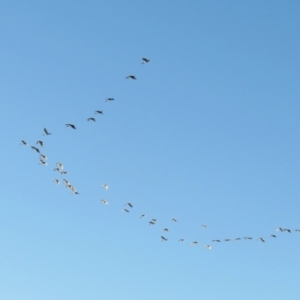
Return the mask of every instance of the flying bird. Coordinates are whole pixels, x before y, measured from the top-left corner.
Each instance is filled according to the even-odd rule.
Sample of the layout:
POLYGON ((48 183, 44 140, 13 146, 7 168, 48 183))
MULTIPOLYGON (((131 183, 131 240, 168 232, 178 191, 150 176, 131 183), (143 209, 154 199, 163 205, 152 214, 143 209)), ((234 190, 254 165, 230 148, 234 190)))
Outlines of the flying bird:
POLYGON ((68 127, 71 127, 72 129, 76 129, 75 125, 71 124, 64 124, 68 127))
POLYGON ((167 241, 168 239, 163 236, 161 236, 162 240, 163 241, 167 241))
POLYGON ((180 242, 183 242, 185 240, 181 238, 182 239, 177 240, 180 242))
POLYGON ((87 121, 92 121, 96 122, 95 118, 90 117, 90 118, 87 119, 87 121))
POLYGON ((145 214, 143 214, 138 217, 142 218, 145 217, 145 214))
POLYGON ((107 190, 109 188, 107 184, 101 184, 101 188, 102 187, 107 190))
POLYGON ((62 170, 64 167, 62 163, 57 162, 56 165, 58 168, 62 170))
POLYGON ((21 145, 26 145, 27 146, 28 145, 27 142, 26 142, 23 140, 21 140, 21 145))
POLYGON ((39 144, 42 148, 44 145, 44 143, 43 142, 39 140, 39 142, 38 140, 36 144, 39 144))
POLYGON ((212 240, 212 242, 222 242, 219 240, 212 240))
POLYGON ((49 133, 45 127, 44 129, 44 134, 42 135, 49 135, 53 133, 49 133))
POLYGON ((57 184, 60 184, 60 181, 58 179, 54 179, 53 182, 57 184))
POLYGON ((127 205, 132 208, 133 208, 133 205, 131 203, 127 203, 124 205, 127 205))
POLYGON ((257 239, 261 241, 264 242, 265 242, 265 240, 261 237, 257 239))
POLYGON ((176 223, 177 221, 178 220, 174 218, 173 217, 172 222, 176 223))
POLYGON ((40 153, 39 149, 33 146, 30 147, 38 153, 40 153))
POLYGON ((151 225, 155 225, 155 222, 154 221, 150 221, 149 224, 151 225))
POLYGON ((123 211, 129 213, 130 211, 126 209, 123 209, 123 211))
POLYGON ((40 154, 40 156, 43 160, 47 160, 47 156, 46 156, 42 154, 40 154))
POLYGON ((249 240, 253 238, 250 237, 244 237, 245 240, 249 240))
POLYGON ((137 79, 134 75, 130 75, 125 78, 127 79, 131 79, 136 80, 137 79))
POLYGON ((207 227, 207 225, 203 224, 201 227, 204 229, 208 228, 207 227))
POLYGON ((95 114, 103 114, 103 111, 97 110, 96 109, 95 114))
POLYGON ((278 231, 284 232, 282 231, 284 231, 283 228, 280 227, 275 230, 278 231))
POLYGON ((224 239, 225 243, 226 242, 230 241, 230 239, 224 239))
POLYGON ((241 238, 234 238, 233 241, 241 240, 241 238))
POLYGON ((289 233, 291 233, 291 230, 289 229, 283 229, 283 231, 285 231, 289 233))
POLYGON ((142 64, 145 64, 150 62, 150 59, 144 58, 142 58, 142 62, 143 60, 142 64))
POLYGON ((195 241, 191 243, 191 246, 197 245, 198 243, 199 242, 195 241))
POLYGON ((68 173, 67 171, 60 171, 60 174, 64 175, 68 173))
POLYGON ((275 238, 276 238, 276 235, 272 234, 271 233, 270 237, 275 238))
POLYGON ((47 162, 42 159, 40 159, 40 163, 39 164, 47 165, 47 162))
POLYGON ((115 100, 114 98, 107 98, 106 101, 107 102, 115 100))
POLYGON ((166 228, 163 229, 164 232, 168 232, 168 229, 166 228))
POLYGON ((299 232, 300 232, 300 229, 297 229, 294 231, 299 232))
POLYGON ((107 201, 103 199, 102 198, 101 203, 107 205, 108 203, 108 201, 107 201))
POLYGON ((205 245, 204 248, 211 250, 212 248, 213 247, 209 245, 205 245))

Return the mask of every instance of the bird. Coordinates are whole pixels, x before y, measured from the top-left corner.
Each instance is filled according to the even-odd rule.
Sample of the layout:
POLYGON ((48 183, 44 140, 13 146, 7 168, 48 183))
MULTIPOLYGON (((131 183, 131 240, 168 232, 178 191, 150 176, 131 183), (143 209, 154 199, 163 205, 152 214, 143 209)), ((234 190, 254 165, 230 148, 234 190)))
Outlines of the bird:
POLYGON ((173 217, 172 222, 176 223, 177 221, 178 220, 174 218, 173 217))
POLYGON ((133 208, 133 205, 131 203, 127 203, 124 205, 127 205, 132 208, 133 208))
POLYGON ((275 238, 276 238, 276 235, 272 234, 271 233, 270 237, 275 238))
POLYGON ((241 240, 241 238, 234 238, 233 241, 241 240))
POLYGON ((103 199, 102 198, 101 203, 107 205, 108 203, 108 201, 107 201, 103 199))
POLYGON ((212 240, 212 242, 222 242, 219 240, 212 240))
POLYGON ((130 75, 125 78, 127 79, 131 79, 136 80, 137 79, 134 75, 130 75))
POLYGON ((40 154, 40 156, 43 160, 47 160, 47 156, 46 156, 42 154, 40 154))
POLYGON ((245 240, 249 240, 253 238, 250 237, 244 237, 245 240))
POLYGON ((158 220, 156 219, 152 219, 153 222, 156 222, 158 220))
POLYGON ((212 248, 213 247, 209 245, 205 245, 204 248, 211 250, 212 248))
POLYGON ((103 111, 97 110, 96 109, 95 114, 103 114, 103 111))
POLYGON ((185 240, 182 238, 177 241, 182 242, 185 240))
POLYGON ((21 145, 26 145, 27 146, 28 145, 26 141, 22 140, 21 141, 21 145))
POLYGON ((150 59, 144 58, 142 58, 142 62, 143 60, 142 64, 145 64, 150 62, 150 59))
POLYGON ((162 240, 163 241, 167 241, 168 239, 163 236, 161 236, 162 240))
POLYGON ((106 101, 107 102, 115 100, 114 98, 107 98, 106 101))
POLYGON ((56 171, 60 172, 60 168, 54 168, 54 170, 52 171, 56 171))
POLYGON ((102 187, 107 190, 109 187, 107 184, 101 184, 101 188, 102 187))
POLYGON ((261 237, 257 239, 261 241, 264 242, 265 242, 265 240, 261 237))
POLYGON ((150 221, 149 224, 151 225, 155 225, 155 222, 154 221, 150 221))
POLYGON ((96 122, 95 118, 90 117, 90 118, 87 119, 87 121, 92 121, 96 122))
POLYGON ((230 241, 230 239, 224 239, 225 243, 226 242, 230 241))
POLYGON ((284 231, 283 228, 279 227, 275 230, 278 231, 284 232, 282 231, 284 231))
POLYGON ((53 182, 57 184, 60 184, 60 181, 58 179, 54 179, 53 182))
POLYGON ((63 175, 67 174, 69 172, 65 171, 60 171, 60 174, 63 175))
POLYGON ((122 210, 128 213, 131 212, 129 210, 125 209, 122 210))
POLYGON ((199 242, 195 241, 191 243, 191 246, 197 245, 198 243, 199 242))
POLYGON ((39 141, 36 142, 36 144, 39 144, 42 148, 44 144, 43 142, 39 140, 39 141))
POLYGON ((71 127, 72 129, 76 129, 75 125, 71 124, 64 124, 68 127, 71 127))
POLYGON ((39 149, 33 146, 30 147, 38 153, 40 153, 39 149))
POLYGON ((166 228, 163 229, 164 232, 168 232, 168 229, 166 228))
POLYGON ((64 167, 62 163, 57 162, 56 165, 58 168, 62 170, 64 167))
POLYGON ((40 163, 39 164, 47 165, 47 162, 42 159, 40 159, 40 163))
POLYGON ((145 214, 142 214, 138 217, 142 218, 145 217, 145 214))
POLYGON ((204 229, 208 228, 207 227, 207 225, 203 224, 201 227, 204 229))
POLYGON ((49 135, 53 133, 49 133, 45 127, 44 129, 44 134, 42 135, 49 135))
POLYGON ((297 229, 294 231, 299 232, 300 232, 300 229, 297 229))
POLYGON ((283 231, 285 231, 289 233, 291 233, 291 230, 289 229, 283 229, 283 231))

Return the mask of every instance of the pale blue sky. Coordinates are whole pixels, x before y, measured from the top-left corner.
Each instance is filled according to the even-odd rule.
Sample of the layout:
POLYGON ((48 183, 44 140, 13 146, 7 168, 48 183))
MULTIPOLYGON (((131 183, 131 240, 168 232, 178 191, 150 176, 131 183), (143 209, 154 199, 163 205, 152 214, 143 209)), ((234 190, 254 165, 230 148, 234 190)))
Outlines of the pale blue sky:
POLYGON ((300 228, 299 133, 300 1, 97 1, 0 1, 1 59, 0 117, 2 154, 0 228, 0 298, 4 300, 79 300, 83 299, 132 300, 199 300, 267 300, 299 300, 300 236, 294 229, 300 228), (41 152, 48 156, 48 166, 39 165, 38 155, 29 147, 19 145, 23 139, 33 146, 40 139, 46 144, 41 152), (62 185, 57 186, 51 181, 55 178, 67 178, 81 194, 74 195, 62 185), (56 162, 62 162, 69 174, 65 177, 53 171, 56 162), (253 241, 222 242, 226 238, 232 238, 251 236, 253 241), (292 234, 275 232, 278 226, 293 229, 292 234), (122 212, 125 202, 131 202, 134 206, 129 213, 122 212), (141 64, 141 57, 151 58, 150 64, 141 64), (124 79, 132 73, 137 77, 136 81, 124 79), (66 127, 66 123, 76 124, 76 131, 66 127), (158 223, 150 227, 148 222, 154 217, 158 223), (43 127, 53 133, 43 137, 43 127), (108 191, 101 188, 102 182, 110 185, 108 191), (93 115, 96 109, 103 110, 103 115, 93 115), (96 117, 97 122, 87 122, 87 117, 96 117), (101 206, 100 199, 106 199, 110 204, 101 206), (196 239, 200 244, 191 248, 190 243, 196 239), (207 244, 214 246, 211 252, 203 247, 207 244), (114 102, 105 102, 106 97, 115 97, 114 102), (169 241, 162 243, 160 235, 166 236, 169 241), (221 243, 212 243, 212 239, 222 239, 221 243), (260 236, 266 239, 265 243, 257 241, 260 236), (271 239, 269 234, 277 234, 277 239, 271 239), (147 214, 143 220, 138 217, 141 213, 147 214), (163 233, 162 228, 169 228, 169 233, 163 233))

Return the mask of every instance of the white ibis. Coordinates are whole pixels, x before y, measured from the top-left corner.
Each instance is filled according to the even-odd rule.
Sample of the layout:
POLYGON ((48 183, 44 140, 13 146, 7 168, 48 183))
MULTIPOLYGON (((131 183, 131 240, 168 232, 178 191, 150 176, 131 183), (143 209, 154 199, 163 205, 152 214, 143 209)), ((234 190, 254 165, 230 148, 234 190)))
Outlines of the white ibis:
POLYGON ((244 237, 245 240, 251 240, 253 238, 249 237, 244 237))
POLYGON ((47 165, 47 162, 42 159, 40 159, 40 163, 38 164, 47 165))
POLYGON ((51 135, 53 133, 49 133, 45 127, 44 130, 44 134, 42 135, 51 135))
POLYGON ((75 125, 71 124, 65 124, 66 126, 72 128, 72 129, 76 129, 75 125))
POLYGON ((203 224, 201 227, 204 229, 208 228, 207 227, 207 225, 203 224))
POLYGON ((176 223, 177 221, 178 220, 174 218, 173 217, 172 222, 176 223))
POLYGON ((275 230, 278 231, 284 232, 282 231, 284 231, 283 228, 279 227, 275 230))
POLYGON ((109 187, 107 184, 101 184, 101 188, 102 187, 107 190, 109 187))
POLYGON ((128 213, 131 212, 127 209, 123 209, 123 211, 128 213))
POLYGON ((285 231, 289 233, 291 233, 291 230, 289 229, 283 229, 283 231, 285 231))
POLYGON ((140 218, 144 218, 145 216, 145 214, 142 214, 138 217, 140 218))
POLYGON ((130 75, 126 77, 126 79, 130 79, 134 80, 138 79, 133 75, 130 75))

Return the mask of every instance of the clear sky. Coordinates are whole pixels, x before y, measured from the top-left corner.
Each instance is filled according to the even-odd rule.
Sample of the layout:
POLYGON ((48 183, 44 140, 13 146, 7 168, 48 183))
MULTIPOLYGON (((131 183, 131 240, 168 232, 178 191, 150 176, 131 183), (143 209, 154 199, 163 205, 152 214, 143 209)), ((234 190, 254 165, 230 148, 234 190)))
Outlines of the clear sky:
POLYGON ((298 300, 300 296, 300 236, 299 199, 300 71, 300 1, 214 1, 208 0, 170 1, 163 0, 85 1, 30 1, 0 0, 0 71, 1 181, 0 200, 0 300, 124 300, 227 300, 231 299, 248 300, 298 300), (47 166, 39 164, 39 156, 30 146, 36 146, 48 157, 47 166), (57 162, 63 163, 67 176, 53 171, 57 162), (61 182, 66 178, 80 194, 75 195, 61 182), (275 231, 279 227, 291 229, 292 233, 275 231), (51 135, 43 136, 43 128, 48 128, 51 135), (44 141, 44 148, 36 145, 37 140, 44 141), (108 191, 100 187, 102 183, 110 185, 108 191), (152 60, 142 65, 142 56, 152 60), (135 75, 137 80, 125 79, 127 75, 135 75), (154 226, 148 224, 152 218, 158 219, 154 226), (74 124, 77 129, 67 128, 66 123, 74 124), (60 185, 53 183, 55 177, 61 181, 60 185), (105 102, 107 97, 113 97, 115 101, 105 102), (101 199, 108 200, 108 205, 101 204, 101 199), (96 115, 94 110, 102 110, 103 114, 96 115), (223 242, 239 237, 243 240, 223 242), (212 250, 205 249, 204 245, 212 245, 212 250), (86 120, 95 116, 96 122, 86 120), (23 139, 29 146, 20 145, 23 139), (191 247, 193 240, 200 244, 191 247), (125 206, 129 201, 134 207, 125 206), (169 240, 163 243, 161 236, 169 240))

